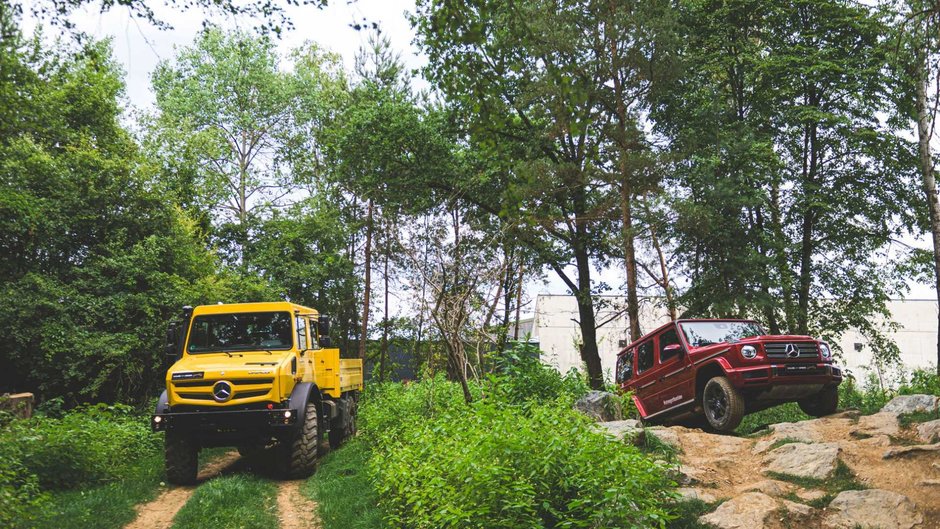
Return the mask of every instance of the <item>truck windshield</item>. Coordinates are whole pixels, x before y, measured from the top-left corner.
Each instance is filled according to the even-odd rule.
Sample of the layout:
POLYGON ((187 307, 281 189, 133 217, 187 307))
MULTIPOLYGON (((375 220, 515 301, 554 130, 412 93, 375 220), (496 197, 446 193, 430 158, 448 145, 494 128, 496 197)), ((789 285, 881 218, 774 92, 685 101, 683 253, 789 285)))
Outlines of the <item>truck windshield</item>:
POLYGON ((687 341, 691 346, 696 347, 720 343, 734 343, 744 338, 763 335, 764 331, 757 322, 737 321, 708 321, 706 322, 685 322, 680 325, 687 341))
POLYGON ((288 349, 292 347, 291 316, 286 312, 263 312, 261 313, 243 313, 204 315, 195 317, 191 329, 187 351, 192 354, 226 351, 251 350, 288 349))

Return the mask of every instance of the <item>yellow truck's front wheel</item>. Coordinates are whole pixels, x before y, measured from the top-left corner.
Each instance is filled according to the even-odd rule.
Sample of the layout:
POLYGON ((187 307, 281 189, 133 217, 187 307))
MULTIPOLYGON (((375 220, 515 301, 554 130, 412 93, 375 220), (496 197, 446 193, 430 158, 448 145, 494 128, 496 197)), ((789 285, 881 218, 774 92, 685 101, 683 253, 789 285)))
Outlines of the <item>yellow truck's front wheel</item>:
POLYGON ((198 468, 198 447, 189 436, 167 430, 165 437, 165 467, 167 479, 170 483, 181 485, 190 485, 196 483, 198 468))
POLYGON ((315 471, 316 467, 318 447, 318 415, 316 407, 313 403, 307 403, 304 419, 299 432, 292 439, 282 442, 278 456, 281 464, 281 473, 288 478, 293 479, 308 477, 315 471))

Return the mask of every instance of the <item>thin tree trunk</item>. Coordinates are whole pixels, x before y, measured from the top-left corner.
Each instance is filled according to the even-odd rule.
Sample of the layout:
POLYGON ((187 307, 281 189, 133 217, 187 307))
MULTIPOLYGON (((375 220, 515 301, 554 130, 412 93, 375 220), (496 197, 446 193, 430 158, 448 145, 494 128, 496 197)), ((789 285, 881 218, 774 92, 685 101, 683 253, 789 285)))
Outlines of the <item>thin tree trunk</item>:
POLYGON ((654 227, 650 226, 651 241, 654 248, 657 253, 660 265, 662 281, 661 283, 666 299, 667 306, 671 321, 677 321, 677 309, 675 304, 673 290, 669 278, 668 269, 666 264, 666 260, 654 227))
POLYGON ((519 268, 519 273, 517 281, 517 291, 515 313, 515 326, 513 334, 513 340, 518 342, 519 336, 520 316, 522 296, 523 282, 524 266, 521 262, 519 268))
POLYGON ((371 252, 373 233, 373 202, 370 198, 367 208, 367 231, 365 249, 365 282, 363 300, 362 333, 360 338, 359 351, 359 357, 364 360, 366 356, 366 344, 368 337, 369 311, 370 307, 371 275, 371 252))
MULTIPOLYGON (((935 286, 938 298, 940 301, 940 207, 930 145, 932 128, 932 119, 927 98, 927 84, 928 80, 926 60, 926 53, 919 53, 917 68, 916 83, 917 98, 916 103, 918 138, 919 155, 924 191, 928 205, 931 236, 932 234, 935 281, 935 286)), ((937 371, 940 376, 940 317, 938 317, 937 371)))
POLYGON ((384 304, 383 308, 384 312, 383 331, 381 348, 380 367, 380 380, 385 381, 387 374, 388 351, 389 321, 389 281, 388 274, 389 266, 388 238, 386 237, 386 246, 384 254, 384 268, 383 272, 384 292, 384 304))
POLYGON ((579 247, 574 250, 578 273, 578 289, 575 293, 579 311, 579 324, 582 336, 581 357, 586 366, 588 374, 590 388, 597 390, 603 390, 604 386, 603 370, 599 355, 596 332, 596 322, 591 291, 591 285, 589 259, 587 250, 579 247))

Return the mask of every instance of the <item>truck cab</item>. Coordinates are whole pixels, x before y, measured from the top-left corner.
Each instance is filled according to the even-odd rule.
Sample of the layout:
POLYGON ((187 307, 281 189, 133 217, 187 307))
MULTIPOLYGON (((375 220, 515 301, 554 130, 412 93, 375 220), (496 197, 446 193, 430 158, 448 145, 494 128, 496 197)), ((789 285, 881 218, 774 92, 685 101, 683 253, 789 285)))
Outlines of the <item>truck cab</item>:
POLYGON ((642 419, 648 422, 704 422, 715 431, 731 431, 739 425, 744 415, 786 402, 797 402, 804 412, 817 417, 834 413, 838 406, 838 386, 842 380, 842 370, 834 364, 828 344, 809 336, 787 335, 768 335, 757 321, 736 319, 682 320, 668 323, 627 346, 619 353, 616 368, 616 382, 623 392, 630 392, 642 419))
POLYGON ((167 334, 167 355, 175 360, 166 375, 166 388, 160 397, 151 420, 152 430, 165 432, 165 458, 168 481, 179 484, 191 484, 196 480, 198 451, 204 447, 235 446, 244 455, 265 453, 270 456, 276 471, 285 477, 302 477, 313 473, 318 455, 331 447, 337 447, 355 432, 357 402, 363 386, 362 360, 340 358, 340 350, 330 347, 329 318, 313 309, 287 302, 206 305, 184 309, 182 320, 171 326, 167 334))

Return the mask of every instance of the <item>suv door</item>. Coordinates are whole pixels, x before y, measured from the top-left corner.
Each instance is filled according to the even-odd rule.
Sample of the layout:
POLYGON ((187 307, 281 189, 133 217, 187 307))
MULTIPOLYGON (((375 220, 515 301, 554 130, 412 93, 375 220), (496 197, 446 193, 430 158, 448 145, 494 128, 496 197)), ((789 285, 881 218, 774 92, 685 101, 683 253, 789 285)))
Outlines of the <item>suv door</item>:
POLYGON ((634 347, 636 364, 633 387, 635 388, 635 397, 642 408, 641 412, 644 418, 659 411, 660 406, 657 406, 655 397, 657 390, 657 372, 655 364, 655 345, 653 337, 649 337, 634 347))
POLYGON ((655 372, 657 379, 653 398, 659 408, 658 411, 663 412, 695 401, 692 389, 692 371, 689 359, 679 337, 677 327, 673 325, 658 334, 656 341, 656 363, 655 372))

